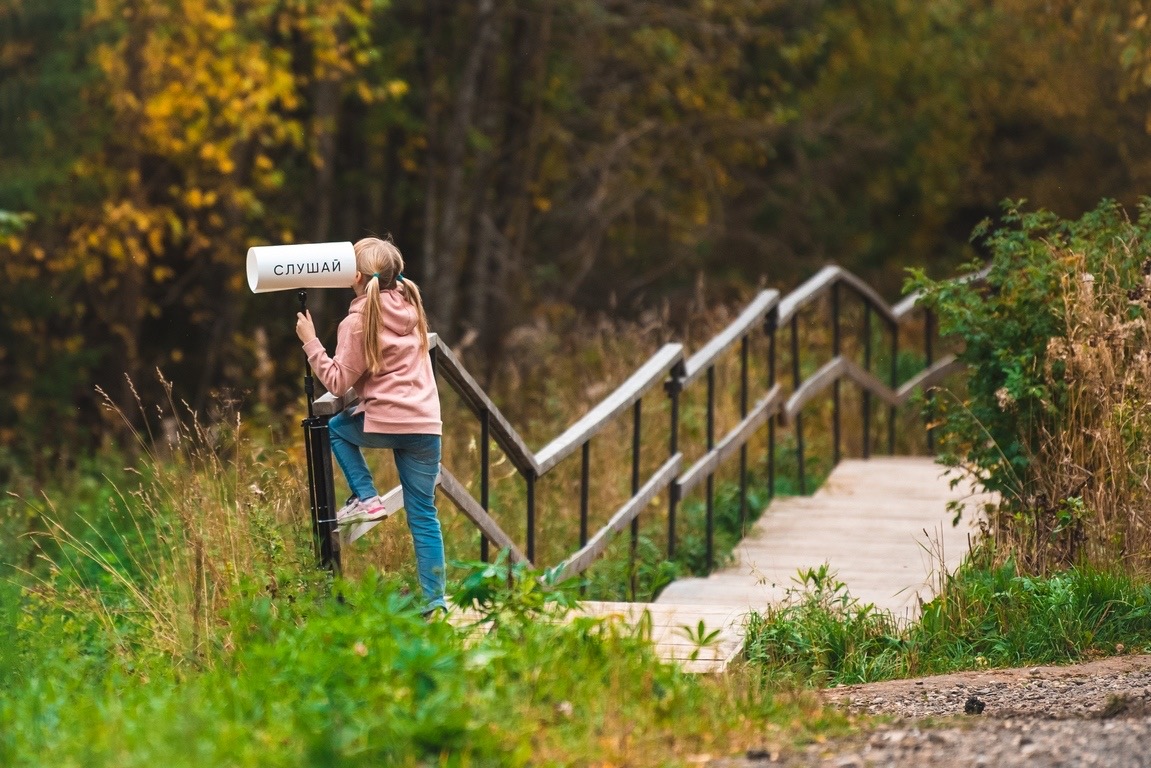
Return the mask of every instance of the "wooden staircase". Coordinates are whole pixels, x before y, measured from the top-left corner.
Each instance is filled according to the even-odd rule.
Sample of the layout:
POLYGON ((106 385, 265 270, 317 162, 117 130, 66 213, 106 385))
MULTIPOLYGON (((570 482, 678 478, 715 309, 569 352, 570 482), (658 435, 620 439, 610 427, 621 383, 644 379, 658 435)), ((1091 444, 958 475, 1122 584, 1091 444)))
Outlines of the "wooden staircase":
POLYGON ((886 457, 842 461, 815 495, 776 498, 735 551, 735 562, 703 578, 680 579, 667 587, 654 603, 583 602, 577 614, 601 617, 616 617, 634 626, 650 617, 652 638, 662 659, 677 662, 690 672, 721 672, 740 656, 747 614, 781 604, 798 585, 797 572, 827 564, 836 581, 844 583, 851 596, 905 621, 917 618, 921 601, 930 601, 942 570, 952 572, 966 556, 979 505, 988 499, 974 495, 962 484, 953 489, 943 467, 926 457, 886 457), (952 525, 951 501, 965 501, 968 510, 957 527, 952 525), (701 621, 704 636, 718 632, 709 643, 699 644, 701 621))

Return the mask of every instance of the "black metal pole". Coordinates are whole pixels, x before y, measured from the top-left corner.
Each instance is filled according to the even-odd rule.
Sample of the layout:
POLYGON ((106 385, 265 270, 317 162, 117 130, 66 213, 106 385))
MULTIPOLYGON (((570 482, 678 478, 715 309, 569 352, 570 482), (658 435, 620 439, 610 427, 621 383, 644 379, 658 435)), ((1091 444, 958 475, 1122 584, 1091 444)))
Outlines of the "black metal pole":
MULTIPOLYGON (((776 347, 778 324, 778 307, 775 307, 768 317, 765 327, 768 337, 769 346, 768 355, 768 379, 767 383, 769 391, 776 385, 776 361, 777 351, 776 347)), ((772 416, 768 421, 768 499, 774 499, 775 493, 775 470, 776 430, 777 416, 772 416)))
MULTIPOLYGON (((863 458, 869 458, 871 450, 871 392, 865 388, 862 395, 863 439, 863 458)), ((864 370, 871 372, 872 342, 872 310, 869 302, 865 306, 864 335, 864 356, 863 360, 864 370)))
MULTIPOLYGON (((679 400, 682 387, 680 376, 680 371, 673 371, 671 376, 664 386, 671 400, 670 414, 669 457, 675 456, 678 450, 679 408, 679 400)), ((679 499, 679 486, 673 481, 668 488, 668 541, 667 548, 669 560, 674 559, 676 544, 676 516, 679 499)))
MULTIPOLYGON (((841 458, 842 426, 841 413, 841 383, 838 378, 833 385, 833 465, 838 465, 841 458)), ((840 313, 841 306, 839 282, 832 286, 832 352, 833 358, 838 358, 842 352, 840 313)))
MULTIPOLYGON (((741 341, 740 361, 741 365, 740 414, 741 420, 747 417, 749 402, 749 371, 750 337, 746 334, 741 341)), ((741 538, 746 532, 746 519, 748 472, 747 462, 748 454, 747 444, 745 442, 740 449, 739 488, 739 521, 741 538)))
MULTIPOLYGON (((314 400, 315 386, 310 366, 305 355, 304 389, 307 402, 307 418, 302 421, 309 486, 309 502, 316 556, 321 566, 338 573, 341 566, 338 533, 335 517, 334 483, 328 426, 329 416, 317 416, 314 412, 314 400)), ((307 291, 300 289, 297 294, 301 312, 307 313, 307 291)))
POLYGON ((527 497, 526 542, 526 555, 529 562, 535 564, 535 548, 536 544, 535 537, 535 507, 536 503, 535 494, 536 489, 535 485, 537 477, 533 472, 529 471, 525 476, 527 497))
MULTIPOLYGON (((481 505, 485 511, 489 511, 490 503, 490 412, 484 408, 481 419, 481 446, 480 450, 481 464, 481 505)), ((490 556, 488 539, 481 530, 481 536, 480 557, 483 562, 488 562, 490 556)))
POLYGON ((584 442, 581 452, 580 514, 579 546, 582 548, 587 543, 589 535, 589 493, 590 471, 590 440, 584 442))
MULTIPOLYGON (((705 487, 706 498, 705 502, 706 532, 706 572, 710 573, 713 567, 714 541, 714 473, 708 473, 706 480, 705 487)), ((715 417, 715 367, 713 363, 707 370, 707 405, 706 428, 706 448, 709 453, 714 447, 715 417)))
MULTIPOLYGON (((637 399, 633 407, 632 471, 631 484, 631 492, 633 497, 637 494, 640 486, 640 461, 642 414, 642 399, 637 399)), ((632 519, 630 526, 630 541, 629 562, 631 599, 636 600, 637 582, 637 567, 636 563, 639 538, 639 521, 638 514, 632 519)))
MULTIPOLYGON (((899 327, 897 322, 891 322, 891 332, 892 336, 890 353, 891 357, 890 368, 890 386, 893 391, 898 389, 899 327)), ((889 406, 888 438, 888 455, 894 455, 895 449, 896 421, 897 415, 896 406, 889 406)))
MULTIPOLYGON (((805 449, 803 435, 803 427, 802 412, 798 412, 795 417, 796 454, 800 495, 806 495, 805 458, 805 449)), ((799 353, 798 326, 798 313, 791 318, 791 343, 793 385, 793 392, 798 391, 801 383, 801 375, 799 353)))
MULTIPOLYGON (((926 367, 930 368, 934 362, 934 353, 933 344, 935 332, 934 323, 934 315, 928 308, 925 312, 925 349, 926 367)), ((926 434, 928 453, 935 454, 935 437, 932 425, 934 418, 933 398, 929 392, 925 392, 925 415, 927 428, 926 434)))

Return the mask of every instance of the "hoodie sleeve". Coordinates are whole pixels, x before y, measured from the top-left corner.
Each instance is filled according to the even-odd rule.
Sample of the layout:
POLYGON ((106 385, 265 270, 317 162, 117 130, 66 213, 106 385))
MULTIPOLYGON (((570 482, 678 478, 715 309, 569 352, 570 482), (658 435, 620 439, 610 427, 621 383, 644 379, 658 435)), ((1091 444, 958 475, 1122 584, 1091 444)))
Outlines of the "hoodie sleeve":
POLYGON ((359 314, 351 314, 339 324, 336 349, 334 357, 329 357, 323 345, 318 339, 314 339, 303 345, 309 364, 317 377, 329 392, 341 395, 360 380, 367 366, 363 356, 362 323, 359 314))

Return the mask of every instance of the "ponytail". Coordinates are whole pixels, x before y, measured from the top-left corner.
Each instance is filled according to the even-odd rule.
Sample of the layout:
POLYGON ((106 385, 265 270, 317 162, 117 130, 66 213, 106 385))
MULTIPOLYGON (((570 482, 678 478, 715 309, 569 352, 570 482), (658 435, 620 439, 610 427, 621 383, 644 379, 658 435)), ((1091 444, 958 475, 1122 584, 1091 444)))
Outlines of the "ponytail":
POLYGON ((420 290, 415 282, 405 277, 401 277, 398 282, 398 286, 401 290, 406 300, 415 307, 417 314, 417 329, 421 338, 421 352, 426 354, 429 348, 428 331, 428 326, 420 290))
POLYGON ((380 292, 383 286, 399 290, 406 301, 414 306, 417 314, 417 330, 420 334, 421 352, 425 355, 429 350, 428 327, 420 290, 414 282, 403 276, 402 271, 404 266, 402 256, 390 239, 384 240, 372 237, 360 240, 354 245, 358 271, 369 277, 365 286, 366 303, 363 310, 364 320, 363 356, 369 372, 373 374, 378 373, 382 364, 382 351, 380 347, 380 335, 383 324, 382 312, 380 306, 380 292))
POLYGON ((365 288, 366 303, 363 310, 364 319, 363 336, 363 355, 369 372, 375 374, 379 372, 382 361, 382 351, 380 347, 380 333, 383 321, 380 305, 380 281, 378 275, 374 275, 369 278, 365 288))

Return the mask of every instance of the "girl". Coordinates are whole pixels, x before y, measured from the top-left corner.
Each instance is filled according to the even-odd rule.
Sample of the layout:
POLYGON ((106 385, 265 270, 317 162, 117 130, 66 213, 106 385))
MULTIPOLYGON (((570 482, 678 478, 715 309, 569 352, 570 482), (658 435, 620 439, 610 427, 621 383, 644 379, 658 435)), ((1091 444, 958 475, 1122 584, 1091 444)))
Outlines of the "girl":
POLYGON ((340 322, 335 355, 330 358, 316 335, 310 313, 298 313, 296 329, 313 372, 330 392, 343 393, 351 386, 360 400, 328 422, 332 451, 354 496, 337 514, 338 525, 344 526, 382 519, 388 514, 380 500, 361 448, 392 448, 401 485, 416 557, 419 581, 426 603, 424 614, 444 608, 444 547, 433 496, 441 457, 441 421, 438 391, 428 352, 427 324, 419 288, 402 274, 403 258, 393 242, 372 237, 354 243, 357 271, 352 287, 356 291, 347 316, 340 322))

